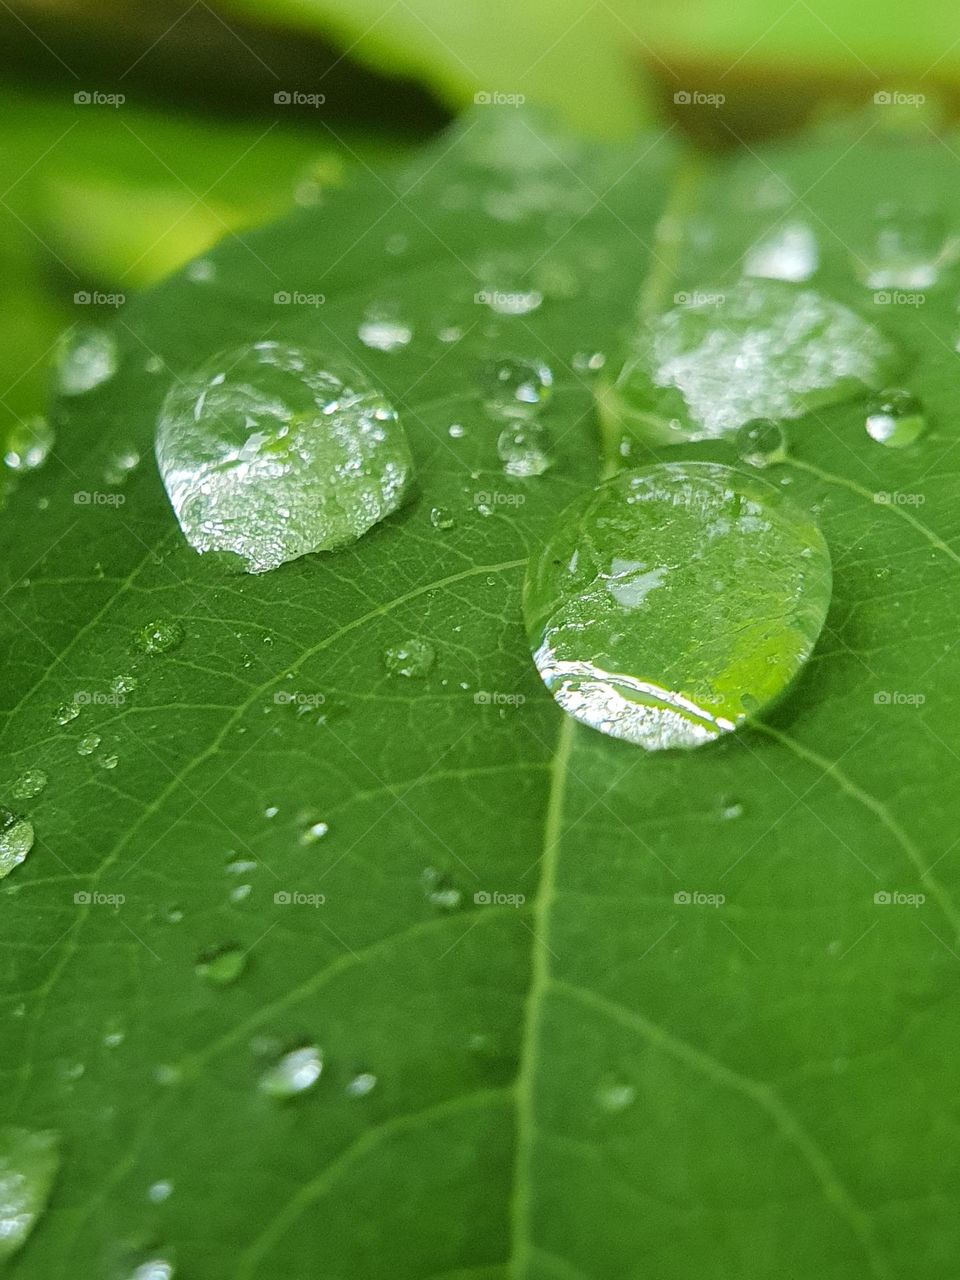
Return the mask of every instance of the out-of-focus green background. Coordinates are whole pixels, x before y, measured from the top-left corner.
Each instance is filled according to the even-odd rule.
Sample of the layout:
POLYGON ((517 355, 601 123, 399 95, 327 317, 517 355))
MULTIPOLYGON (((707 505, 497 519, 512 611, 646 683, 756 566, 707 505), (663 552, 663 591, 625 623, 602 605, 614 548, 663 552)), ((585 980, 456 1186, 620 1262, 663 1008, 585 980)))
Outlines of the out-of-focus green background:
POLYGON ((350 167, 394 159, 479 96, 552 105, 572 126, 598 135, 621 135, 644 126, 685 129, 701 146, 749 145, 754 136, 796 126, 824 111, 862 106, 878 93, 917 99, 953 116, 960 86, 960 12, 946 0, 923 0, 907 12, 899 0, 882 0, 867 11, 855 0, 608 0, 162 0, 13 0, 0 4, 0 327, 0 436, 43 407, 51 352, 59 332, 74 323, 122 313, 124 299, 219 240, 301 203, 321 202, 350 167))

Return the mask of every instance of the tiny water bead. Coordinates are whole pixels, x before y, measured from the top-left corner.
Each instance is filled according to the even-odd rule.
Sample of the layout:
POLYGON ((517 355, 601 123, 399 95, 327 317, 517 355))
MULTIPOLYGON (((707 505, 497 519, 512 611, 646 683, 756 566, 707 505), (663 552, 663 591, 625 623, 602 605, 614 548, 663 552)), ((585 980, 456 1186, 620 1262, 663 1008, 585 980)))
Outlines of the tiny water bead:
POLYGON ((596 390, 603 420, 656 444, 720 438, 757 418, 787 419, 886 385, 904 362, 900 349, 881 331, 841 304, 810 289, 766 279, 746 279, 724 292, 703 290, 686 295, 687 300, 641 326, 632 337, 625 361, 596 390))
POLYGON ((914 443, 926 430, 926 421, 921 403, 914 395, 903 389, 891 388, 882 392, 869 403, 865 423, 867 433, 874 440, 890 448, 904 448, 914 443))
POLYGON ((761 420, 743 425, 737 432, 735 442, 741 459, 754 467, 762 468, 784 462, 788 456, 787 439, 781 424, 768 420, 761 420))
POLYGON ((274 1098, 284 1100, 303 1094, 315 1085, 321 1075, 323 1067, 323 1054, 316 1045, 308 1045, 293 1050, 285 1054, 261 1076, 259 1084, 261 1091, 274 1098))
POLYGON ((636 1090, 631 1084, 614 1077, 608 1077, 600 1082, 596 1090, 595 1099, 598 1106, 601 1110, 610 1114, 617 1114, 626 1110, 636 1100, 636 1090))
POLYGON ((922 290, 933 287, 937 283, 947 250, 944 222, 941 213, 935 209, 895 201, 882 203, 875 211, 865 235, 858 243, 853 256, 854 269, 867 287, 875 290, 889 289, 922 290))
POLYGON ((548 365, 538 360, 511 357, 488 362, 484 367, 483 374, 484 389, 487 406, 496 413, 511 417, 526 417, 535 412, 549 399, 553 385, 553 374, 548 365))
POLYGON ((134 470, 139 466, 140 456, 138 452, 131 448, 114 451, 107 459, 103 473, 104 482, 113 487, 118 487, 124 484, 134 470))
POLYGON ((744 263, 744 275, 782 280, 798 283, 808 280, 817 269, 819 257, 818 245, 814 232, 807 224, 800 222, 787 222, 775 228, 752 246, 746 253, 744 263))
POLYGON ((75 396, 89 392, 112 378, 118 367, 118 351, 116 341, 112 333, 102 328, 77 326, 63 334, 58 344, 56 356, 56 385, 60 395, 75 396))
POLYGON ((15 799, 26 800, 35 798, 41 794, 48 784, 49 779, 47 773, 41 769, 30 769, 25 772, 17 779, 12 788, 12 794, 15 799))
POLYGON ((410 678, 424 678, 435 663, 436 654, 433 646, 428 641, 417 638, 411 638, 401 644, 388 648, 383 656, 389 674, 410 678))
POLYGON ((412 479, 413 465, 404 430, 392 405, 357 371, 341 361, 327 362, 292 346, 263 342, 216 356, 168 392, 158 421, 156 449, 160 472, 183 533, 197 552, 233 552, 251 573, 262 573, 303 555, 350 544, 400 506, 412 479))
POLYGON ((200 954, 195 967, 197 975, 216 986, 226 986, 236 981, 242 974, 246 967, 247 959, 247 952, 239 944, 223 944, 216 947, 209 948, 200 954))
POLYGON ((517 422, 509 424, 500 434, 497 445, 498 454, 503 464, 505 473, 514 477, 527 477, 538 476, 549 468, 551 460, 548 450, 549 442, 546 430, 538 424, 517 422))
POLYGON ((0 879, 4 878, 25 861, 33 846, 34 840, 34 828, 29 820, 4 807, 0 807, 0 879))
POLYGON ((716 463, 667 463, 621 473, 564 511, 542 550, 530 559, 524 589, 524 613, 536 667, 561 708, 586 725, 652 750, 697 747, 735 729, 782 694, 808 658, 823 625, 832 589, 828 548, 812 517, 790 504, 779 488, 716 463))
POLYGON ((182 643, 185 633, 181 624, 175 620, 161 618, 149 622, 136 633, 134 640, 135 647, 145 654, 152 655, 160 655, 171 651, 182 643))
POLYGON ((55 442, 55 432, 48 420, 41 416, 35 416, 18 423, 7 434, 4 456, 4 464, 13 471, 25 472, 39 469, 47 459, 55 442))
POLYGON ((46 1206, 60 1166, 59 1139, 54 1132, 34 1131, 3 1125, 0 1129, 0 1264, 12 1257, 26 1241, 46 1206))

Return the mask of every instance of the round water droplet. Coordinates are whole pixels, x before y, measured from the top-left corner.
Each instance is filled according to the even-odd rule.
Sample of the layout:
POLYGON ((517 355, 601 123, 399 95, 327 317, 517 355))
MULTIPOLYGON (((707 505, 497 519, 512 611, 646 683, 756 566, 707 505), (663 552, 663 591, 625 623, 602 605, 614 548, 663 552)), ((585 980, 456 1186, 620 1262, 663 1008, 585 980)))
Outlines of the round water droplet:
POLYGON ((131 473, 136 469, 140 462, 140 456, 138 452, 130 447, 116 451, 109 456, 105 465, 103 474, 104 482, 110 486, 117 487, 125 483, 131 473))
POLYGON ((56 360, 57 388, 61 395, 72 396, 89 392, 109 380, 115 373, 118 367, 118 352, 115 338, 109 331, 95 327, 87 328, 78 326, 65 333, 58 343, 56 360))
POLYGON ((349 1098, 360 1098, 368 1096, 377 1085, 377 1078, 374 1074, 367 1072, 356 1074, 348 1083, 345 1092, 349 1098))
POLYGON ((606 355, 602 351, 592 352, 585 352, 581 351, 574 354, 571 361, 573 369, 580 373, 595 373, 601 371, 606 362, 606 355))
POLYGON ((389 648, 385 651, 384 660, 389 674, 413 678, 424 678, 434 664, 436 655, 434 647, 427 641, 416 638, 412 638, 400 644, 389 648))
POLYGON ((552 390, 553 378, 551 369, 543 361, 511 357, 489 362, 483 369, 485 398, 488 407, 502 415, 525 417, 535 412, 548 400, 552 390))
POLYGON ((828 548, 815 522, 767 482, 714 463, 667 463, 618 475, 562 513, 551 537, 529 564, 524 590, 524 612, 537 670, 561 707, 584 724, 652 750, 698 746, 733 730, 780 695, 807 660, 823 624, 832 591, 828 548))
POLYGON ((224 944, 202 952, 197 961, 195 968, 198 975, 215 986, 226 986, 237 980, 244 971, 247 961, 247 954, 239 944, 224 944))
POLYGON ((369 348, 386 352, 398 351, 409 345, 413 336, 412 328, 403 322, 394 314, 387 310, 375 307, 368 311, 358 330, 358 336, 363 344, 369 348))
POLYGON ((885 385, 903 363, 902 352, 881 331, 844 306, 809 289, 799 289, 778 281, 754 279, 742 281, 725 293, 706 291, 677 296, 687 299, 640 328, 621 367, 597 388, 600 415, 613 429, 627 428, 640 438, 659 444, 721 437, 758 418, 787 419, 885 385))
POLYGON ((48 775, 43 769, 31 769, 26 771, 17 779, 12 788, 12 794, 15 799, 24 800, 32 799, 41 794, 48 784, 48 775))
POLYGON ((807 224, 800 222, 787 222, 775 228, 750 248, 745 256, 744 275, 768 278, 800 283, 808 280, 817 269, 819 257, 818 245, 814 232, 807 224))
POLYGON ((500 434, 497 445, 498 454, 504 466, 505 474, 516 477, 528 477, 540 475, 550 466, 551 460, 548 451, 548 436, 544 428, 538 424, 517 422, 509 424, 500 434))
POLYGON ((348 545, 400 506, 412 476, 412 461, 405 435, 395 411, 360 373, 341 362, 327 363, 300 349, 264 341, 249 348, 223 353, 171 388, 161 410, 157 435, 157 456, 163 481, 184 534, 195 550, 235 553, 249 572, 265 572, 304 554, 348 545))
POLYGON ((0 879, 4 878, 25 860, 33 847, 34 839, 34 828, 30 821, 8 809, 0 807, 0 879))
POLYGON ((261 1076, 259 1086, 263 1092, 275 1098, 286 1099, 301 1095, 314 1086, 319 1079, 323 1069, 323 1055, 317 1046, 310 1045, 298 1048, 285 1054, 267 1071, 261 1076))
POLYGON ((80 713, 80 706, 76 703, 64 703, 59 706, 54 713, 54 718, 59 725, 64 726, 78 717, 80 713))
POLYGON ((882 392, 869 403, 865 423, 867 433, 874 440, 890 448, 904 448, 914 443, 926 430, 926 421, 920 401, 907 390, 892 388, 882 392))
POLYGON ((455 518, 449 509, 441 507, 433 507, 430 513, 430 521, 433 527, 437 529, 446 531, 454 527, 455 523, 455 518))
POLYGON ((137 632, 134 638, 135 647, 145 654, 156 655, 167 653, 176 648, 183 641, 185 633, 181 624, 175 620, 161 618, 148 623, 137 632))
POLYGON ((15 471, 32 471, 41 467, 51 452, 55 441, 55 433, 47 418, 40 416, 34 416, 13 426, 7 435, 4 456, 4 461, 7 467, 15 471))
POLYGON ((855 271, 868 288, 881 290, 888 289, 923 290, 936 285, 940 273, 945 246, 945 230, 942 216, 937 210, 901 202, 886 202, 875 209, 870 227, 863 238, 858 240, 852 259, 855 271))
POLYGON ((37 1132, 11 1126, 1 1126, 0 1131, 0 1264, 13 1256, 26 1241, 47 1204, 60 1164, 58 1135, 52 1132, 37 1132))
POLYGON ((454 423, 449 426, 448 430, 448 434, 451 438, 458 439, 463 438, 466 434, 466 429, 462 424, 454 423))
POLYGON ((780 424, 769 420, 760 420, 746 424, 739 429, 736 435, 736 443, 739 455, 747 463, 758 468, 762 468, 786 461, 788 454, 786 435, 780 424))
POLYGON ((102 737, 98 734, 90 734, 81 739, 77 746, 77 753, 82 756, 88 756, 92 754, 100 744, 102 737))
POLYGON ((311 844, 320 840, 329 833, 329 825, 323 821, 317 821, 306 828, 300 838, 301 844, 311 844))

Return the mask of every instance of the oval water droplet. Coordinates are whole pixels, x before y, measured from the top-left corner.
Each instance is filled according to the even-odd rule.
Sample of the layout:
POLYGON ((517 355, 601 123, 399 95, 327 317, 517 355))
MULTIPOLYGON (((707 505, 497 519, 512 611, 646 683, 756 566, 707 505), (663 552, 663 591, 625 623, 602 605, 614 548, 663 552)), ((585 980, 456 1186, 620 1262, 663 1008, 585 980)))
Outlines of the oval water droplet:
POLYGON ((34 1131, 3 1125, 0 1129, 0 1263, 14 1255, 26 1241, 46 1206, 60 1166, 59 1137, 54 1132, 34 1131))
POLYGON ((596 1090, 595 1099, 599 1109, 611 1114, 616 1114, 624 1111, 635 1101, 636 1093, 634 1086, 622 1080, 611 1077, 601 1081, 596 1090))
POLYGON ((4 878, 25 861, 33 846, 34 840, 34 829, 32 823, 26 818, 6 808, 0 807, 0 879, 4 878))
POLYGON ((549 399, 553 385, 553 375, 549 366, 539 360, 510 357, 486 363, 483 372, 484 388, 486 403, 493 411, 508 416, 527 416, 535 412, 549 399))
POLYGON ((109 771, 115 769, 119 763, 119 757, 115 754, 110 754, 99 758, 98 763, 102 768, 109 771))
POLYGON ((43 770, 38 768, 25 771, 14 783, 12 789, 12 794, 15 799, 24 800, 32 799, 40 795, 46 787, 49 781, 47 773, 43 770))
POLYGON ((137 632, 134 638, 135 647, 145 654, 154 655, 164 654, 176 648, 183 641, 185 633, 181 624, 175 620, 161 618, 149 622, 137 632))
POLYGON ((498 454, 503 464, 505 473, 515 477, 530 477, 542 474, 552 464, 548 451, 548 435, 543 427, 533 422, 525 423, 517 422, 509 424, 500 434, 497 445, 498 454))
POLYGON ((247 953, 240 945, 230 943, 207 949, 198 956, 195 968, 196 974, 215 986, 225 986, 235 982, 242 974, 247 964, 247 953))
POLYGON ((744 272, 748 276, 768 278, 798 283, 808 280, 817 269, 819 257, 818 245, 814 232, 807 224, 800 222, 786 222, 776 227, 751 246, 745 257, 744 272))
POLYGON ((893 341, 848 308, 809 289, 799 289, 779 281, 753 279, 742 281, 725 293, 707 291, 677 296, 687 299, 639 329, 619 370, 597 388, 600 415, 615 429, 627 428, 640 438, 659 444, 721 437, 758 418, 788 419, 884 385, 903 364, 903 355, 893 341))
POLYGON ((401 505, 414 470, 405 434, 393 407, 360 373, 341 362, 328 364, 297 348, 263 341, 251 347, 219 355, 170 390, 160 413, 156 448, 161 475, 185 537, 198 552, 227 552, 240 556, 248 572, 262 573, 303 555, 350 544, 401 505))
POLYGON ((160 1204, 165 1202, 169 1198, 173 1191, 173 1183, 168 1180, 161 1180, 154 1183, 148 1188, 147 1197, 150 1202, 154 1204, 160 1204))
POLYGON ((749 464, 760 469, 786 461, 788 453, 786 436, 781 424, 768 420, 760 420, 746 424, 739 429, 736 436, 736 444, 740 458, 749 464))
POLYGON ((302 834, 300 838, 301 844, 310 844, 315 843, 327 835, 329 831, 329 825, 324 821, 317 821, 308 826, 302 834))
POLYGON ((77 753, 82 756, 90 756, 97 748, 101 742, 101 736, 98 734, 90 734, 82 738, 77 745, 77 753))
POLYGON ((57 347, 56 364, 57 389, 62 396, 74 396, 89 392, 112 378, 118 367, 118 348, 113 334, 105 329, 78 326, 62 335, 57 347))
POLYGON ((455 885, 451 877, 433 867, 427 867, 421 874, 420 878, 426 899, 432 905, 446 911, 456 910, 462 905, 463 899, 462 891, 455 885))
POLYGON ((64 726, 77 718, 80 713, 80 705, 74 702, 61 704, 54 712, 54 717, 56 721, 60 726, 64 726))
POLYGON ((377 1078, 374 1074, 367 1072, 356 1074, 348 1083, 345 1090, 348 1097, 353 1098, 360 1098, 368 1096, 377 1085, 377 1078))
POLYGON ((455 524, 455 518, 448 508, 440 507, 433 507, 430 513, 430 522, 434 528, 445 531, 453 528, 455 524))
POLYGON ((411 678, 424 678, 434 665, 436 656, 434 647, 427 640, 412 638, 400 644, 389 648, 385 651, 384 659, 388 672, 393 675, 411 678))
POLYGON ((313 1045, 308 1045, 293 1050, 285 1054, 261 1076, 259 1084, 261 1091, 276 1099, 287 1099, 303 1094, 314 1086, 321 1076, 323 1065, 323 1056, 319 1048, 313 1045))
POLYGON ((34 416, 14 425, 7 434, 4 456, 4 461, 7 467, 15 471, 31 471, 39 469, 47 459, 55 442, 55 432, 48 420, 42 416, 34 416))
POLYGON ((832 591, 828 547, 812 518, 789 503, 779 488, 714 463, 664 463, 619 475, 575 503, 560 516, 552 536, 529 563, 524 590, 524 612, 537 670, 561 707, 584 724, 652 750, 698 746, 732 730, 781 695, 808 658, 823 624, 832 591))
POLYGON ((904 448, 915 442, 926 430, 926 421, 921 403, 914 395, 904 389, 892 388, 882 392, 869 403, 865 423, 867 433, 874 440, 890 448, 904 448))
POLYGON ((175 1273, 173 1265, 170 1261, 161 1257, 151 1257, 135 1266, 125 1280, 173 1280, 175 1273))
POLYGON ((363 344, 369 348, 385 352, 395 352, 409 345, 413 336, 412 328, 401 320, 392 312, 379 308, 370 308, 358 330, 358 336, 363 344))
POLYGON ((742 817, 745 811, 745 807, 741 801, 730 799, 725 799, 721 801, 720 810, 720 816, 722 820, 727 821, 734 820, 742 817))

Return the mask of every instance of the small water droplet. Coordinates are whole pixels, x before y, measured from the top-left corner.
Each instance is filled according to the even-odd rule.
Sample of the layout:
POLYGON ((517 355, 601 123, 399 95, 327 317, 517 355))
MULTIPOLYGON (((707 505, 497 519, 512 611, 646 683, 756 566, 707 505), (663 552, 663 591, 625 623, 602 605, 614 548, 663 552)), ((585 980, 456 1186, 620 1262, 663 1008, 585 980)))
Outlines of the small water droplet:
POLYGON ((318 841, 328 834, 329 826, 325 821, 317 821, 306 828, 306 830, 301 834, 300 841, 301 844, 310 844, 318 841))
POLYGON ((138 685, 138 681, 135 676, 123 674, 114 677, 109 686, 112 693, 117 695, 124 696, 134 691, 138 685))
POLYGON ((535 411, 549 399, 553 385, 553 374, 548 365, 538 360, 510 357, 486 363, 483 371, 486 403, 493 411, 509 416, 527 416, 535 411))
POLYGON ((323 1055, 315 1045, 307 1045, 293 1050, 285 1054, 261 1076, 259 1084, 261 1091, 276 1099, 287 1099, 303 1094, 314 1086, 321 1076, 323 1065, 323 1055))
POLYGON ((32 471, 41 467, 49 455, 55 442, 55 433, 47 418, 40 416, 34 416, 14 425, 7 434, 4 456, 4 461, 7 467, 14 471, 32 471))
POLYGON ((345 1090, 348 1097, 353 1098, 360 1098, 368 1096, 377 1085, 377 1078, 374 1074, 367 1072, 356 1074, 348 1083, 345 1090))
POLYGON ((178 1085, 181 1081, 183 1077, 182 1069, 175 1064, 165 1063, 157 1066, 154 1073, 154 1077, 157 1083, 165 1087, 172 1087, 178 1085))
POLYGON ((457 326, 445 326, 440 328, 437 334, 438 340, 446 344, 450 344, 459 341, 463 334, 463 330, 457 326))
POLYGON ((57 708, 54 714, 56 721, 59 725, 64 726, 78 717, 80 713, 80 706, 76 703, 64 703, 57 708))
POLYGON ((427 641, 417 638, 412 638, 385 651, 384 660, 389 674, 413 678, 424 678, 434 665, 436 656, 434 647, 427 641))
POLYGON ((124 448, 114 452, 108 457, 104 469, 103 476, 105 484, 115 487, 122 486, 140 463, 140 454, 132 448, 124 448))
POLYGON ((433 527, 439 530, 448 530, 454 527, 455 523, 455 518, 449 509, 442 507, 433 507, 430 513, 430 521, 433 527))
POLYGON ((432 905, 446 911, 456 910, 462 905, 463 897, 462 891, 456 886, 448 875, 432 867, 426 867, 422 873, 420 878, 427 901, 432 905))
POLYGON ((235 858, 232 855, 226 866, 226 871, 230 874, 238 875, 247 874, 257 869, 257 864, 255 860, 235 858))
POLYGON ((393 352, 404 348, 411 342, 413 335, 412 328, 398 319, 396 315, 378 308, 372 308, 365 317, 358 330, 358 338, 369 348, 385 352, 393 352))
POLYGON ((21 1248, 34 1228, 47 1203, 60 1166, 59 1136, 52 1132, 37 1132, 11 1126, 1 1126, 0 1131, 0 1264, 8 1259, 21 1248))
POLYGON ((119 758, 115 753, 102 757, 98 760, 99 766, 107 770, 113 770, 118 766, 119 758))
POLYGON ((580 351, 574 354, 571 361, 573 369, 580 373, 595 373, 601 371, 606 362, 606 355, 601 351, 594 352, 580 351))
POLYGON ((41 769, 31 769, 26 771, 17 779, 12 788, 12 794, 15 799, 24 800, 32 799, 40 795, 46 787, 49 779, 47 773, 41 769))
POLYGON ((735 820, 743 816, 746 807, 740 801, 734 800, 722 800, 720 808, 720 816, 722 820, 735 820))
POLYGON ((203 951, 198 958, 195 968, 197 974, 212 984, 218 986, 225 986, 233 983, 240 977, 246 967, 247 954, 239 944, 224 944, 203 951))
POLYGON ((275 818, 279 812, 279 806, 272 805, 265 808, 264 812, 264 816, 269 819, 275 818))
POLYGON ((175 620, 161 618, 148 623, 137 632, 134 638, 135 647, 145 654, 158 655, 172 651, 183 641, 185 633, 181 624, 175 620))
POLYGON ((196 283, 210 283, 217 277, 216 265, 212 260, 205 258, 198 258, 189 263, 186 268, 185 274, 190 281, 196 283))
POLYGON ((105 1048, 112 1049, 119 1047, 125 1041, 125 1032, 118 1018, 113 1018, 108 1021, 103 1037, 103 1044, 105 1048))
POLYGON ((270 341, 218 355, 170 389, 161 410, 157 432, 157 457, 164 484, 185 537, 197 551, 238 555, 248 573, 262 573, 306 554, 343 547, 355 541, 401 505, 412 479, 413 464, 406 436, 394 409, 360 372, 341 361, 322 361, 310 352, 270 341))
POLYGON ((869 403, 865 423, 867 433, 874 440, 890 448, 904 448, 914 443, 926 430, 926 421, 920 401, 907 390, 892 388, 883 391, 869 403))
POLYGON ((104 329, 78 326, 63 334, 58 344, 56 359, 57 389, 62 396, 74 396, 89 392, 112 378, 118 367, 118 351, 116 341, 112 333, 104 329))
POLYGON ((448 430, 448 434, 451 438, 460 439, 466 435, 466 429, 461 423, 454 423, 449 426, 448 430))
POLYGON ((620 1080, 609 1078, 600 1083, 595 1094, 595 1099, 599 1108, 608 1113, 615 1114, 625 1111, 636 1099, 636 1090, 632 1085, 620 1080))
POLYGON ((150 1202, 154 1204, 160 1204, 166 1201, 171 1195, 173 1191, 173 1183, 168 1180, 161 1180, 154 1183, 148 1188, 147 1197, 150 1202))
POLYGON ((34 840, 34 829, 32 823, 24 817, 6 808, 0 807, 0 879, 4 878, 25 861, 33 846, 34 840))
POLYGON ((853 258, 854 269, 868 288, 918 290, 930 288, 937 283, 945 250, 944 220, 938 211, 902 202, 885 202, 874 211, 871 224, 864 237, 859 240, 853 258))
POLYGON ((663 463, 618 475, 568 508, 559 518, 551 537, 529 563, 524 592, 524 612, 537 670, 561 707, 584 724, 652 750, 697 747, 739 727, 747 717, 779 697, 807 660, 823 624, 832 589, 827 545, 811 517, 789 503, 778 487, 713 463, 663 463))
POLYGON ((173 1263, 161 1257, 152 1257, 138 1264, 129 1274, 126 1280, 173 1280, 175 1273, 173 1263))
POLYGON ((817 269, 819 258, 819 250, 815 234, 807 224, 800 222, 786 222, 775 228, 750 248, 745 256, 744 271, 746 275, 800 283, 809 279, 817 269))
POLYGON ((92 754, 101 743, 101 736, 98 734, 90 734, 81 739, 77 746, 77 753, 82 756, 88 756, 92 754))
POLYGON ((762 468, 784 462, 788 456, 786 435, 780 424, 769 420, 761 420, 745 424, 739 429, 736 436, 736 445, 741 459, 754 467, 762 468))
POLYGON ((245 883, 234 887, 230 890, 229 897, 232 902, 237 903, 243 901, 250 896, 252 889, 252 885, 245 883))
POLYGON ((517 422, 505 427, 498 437, 497 449, 506 474, 516 477, 529 477, 541 475, 552 464, 548 451, 548 436, 544 428, 538 424, 517 422))

